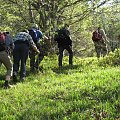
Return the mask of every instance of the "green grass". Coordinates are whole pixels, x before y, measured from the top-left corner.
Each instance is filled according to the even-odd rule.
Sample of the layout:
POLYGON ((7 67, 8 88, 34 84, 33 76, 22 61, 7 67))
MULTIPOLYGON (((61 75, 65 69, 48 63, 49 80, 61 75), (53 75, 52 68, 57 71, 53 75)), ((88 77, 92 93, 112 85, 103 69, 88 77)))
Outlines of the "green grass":
MULTIPOLYGON (((0 120, 119 120, 120 118, 120 66, 115 66, 107 65, 107 67, 101 64, 102 58, 99 63, 96 58, 87 58, 81 59, 77 57, 74 58, 74 66, 68 66, 68 58, 64 56, 64 67, 61 69, 58 68, 57 63, 57 56, 52 57, 45 57, 41 65, 43 67, 43 71, 35 74, 29 74, 24 83, 19 83, 12 88, 6 90, 2 88, 4 72, 5 72, 5 69, 2 65, 0 72, 0 80, 1 78, 0 85, 0 120)), ((29 66, 28 69, 28 74, 29 72, 29 66)))

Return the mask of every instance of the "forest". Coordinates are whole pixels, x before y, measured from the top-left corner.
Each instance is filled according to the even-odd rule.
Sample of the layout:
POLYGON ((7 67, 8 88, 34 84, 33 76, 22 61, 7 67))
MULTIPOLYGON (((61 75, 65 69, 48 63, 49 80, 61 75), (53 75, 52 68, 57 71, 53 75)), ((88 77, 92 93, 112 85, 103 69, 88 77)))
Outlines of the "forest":
POLYGON ((109 41, 108 48, 110 52, 111 50, 119 47, 119 41, 117 38, 120 33, 119 28, 120 30, 120 1, 118 0, 60 0, 62 1, 56 0, 0 0, 1 1, 0 8, 0 20, 1 22, 0 31, 10 31, 13 37, 17 32, 18 32, 24 29, 28 29, 30 28, 32 23, 36 23, 39 27, 42 32, 50 38, 49 42, 50 46, 49 52, 53 53, 56 49, 56 45, 53 38, 54 38, 55 31, 65 24, 66 23, 70 25, 70 28, 71 38, 73 42, 73 46, 74 54, 77 56, 94 56, 94 46, 91 37, 93 31, 96 27, 100 26, 105 30, 107 37, 110 42, 109 41))

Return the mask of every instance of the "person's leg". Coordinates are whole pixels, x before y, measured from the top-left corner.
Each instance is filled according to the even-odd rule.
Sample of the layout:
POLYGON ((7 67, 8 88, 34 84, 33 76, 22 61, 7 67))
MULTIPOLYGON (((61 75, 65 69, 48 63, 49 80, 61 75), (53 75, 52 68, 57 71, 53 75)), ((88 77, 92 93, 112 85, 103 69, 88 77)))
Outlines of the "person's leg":
POLYGON ((21 65, 20 76, 20 80, 23 80, 26 76, 26 61, 28 57, 29 49, 28 45, 24 44, 22 44, 21 51, 21 59, 20 57, 21 61, 21 65))
POLYGON ((35 57, 36 55, 34 50, 30 50, 29 56, 30 60, 30 71, 34 72, 33 71, 35 70, 34 65, 35 67, 35 57))
POLYGON ((42 45, 39 45, 38 48, 40 52, 39 56, 38 54, 37 56, 35 64, 35 68, 38 70, 39 70, 39 66, 42 61, 44 57, 44 50, 42 45))
POLYGON ((59 47, 59 51, 58 62, 59 67, 62 67, 62 63, 63 55, 64 47, 59 47))
POLYGON ((11 59, 9 55, 4 51, 0 54, 2 57, 0 59, 2 63, 3 63, 7 70, 6 77, 5 78, 4 87, 7 88, 9 87, 9 82, 11 78, 13 71, 13 67, 11 59))
POLYGON ((99 42, 94 42, 95 49, 97 56, 97 58, 100 58, 101 54, 101 46, 99 42))
POLYGON ((37 59, 35 64, 35 68, 38 69, 39 69, 39 65, 42 61, 44 57, 44 54, 40 53, 41 54, 37 55, 37 59))
POLYGON ((102 49, 102 53, 100 53, 104 56, 103 57, 108 54, 108 52, 107 45, 104 43, 101 44, 102 49))
POLYGON ((69 65, 73 65, 73 54, 72 47, 70 46, 66 46, 66 50, 68 51, 69 55, 69 65))
POLYGON ((13 51, 13 82, 15 82, 16 84, 17 80, 17 75, 19 70, 20 56, 20 50, 19 49, 20 45, 16 44, 18 45, 15 45, 15 47, 13 51))

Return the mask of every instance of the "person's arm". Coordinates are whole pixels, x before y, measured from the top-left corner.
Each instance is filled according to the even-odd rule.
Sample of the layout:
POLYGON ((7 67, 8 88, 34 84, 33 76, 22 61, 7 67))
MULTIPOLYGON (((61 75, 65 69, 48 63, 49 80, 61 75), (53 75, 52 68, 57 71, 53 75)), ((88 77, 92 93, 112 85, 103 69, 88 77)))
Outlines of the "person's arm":
POLYGON ((44 35, 43 38, 45 40, 49 40, 49 38, 48 37, 44 35))
POLYGON ((28 37, 30 44, 34 51, 38 53, 39 55, 40 52, 37 48, 33 40, 32 39, 32 38, 29 34, 28 37))
POLYGON ((104 30, 102 29, 101 28, 101 33, 103 37, 103 39, 106 41, 104 42, 109 42, 107 39, 107 37, 104 30))
POLYGON ((37 52, 39 55, 40 51, 37 49, 36 45, 32 44, 31 47, 32 45, 33 50, 37 52))
POLYGON ((10 49, 13 50, 14 48, 14 43, 12 38, 9 34, 10 44, 10 49))

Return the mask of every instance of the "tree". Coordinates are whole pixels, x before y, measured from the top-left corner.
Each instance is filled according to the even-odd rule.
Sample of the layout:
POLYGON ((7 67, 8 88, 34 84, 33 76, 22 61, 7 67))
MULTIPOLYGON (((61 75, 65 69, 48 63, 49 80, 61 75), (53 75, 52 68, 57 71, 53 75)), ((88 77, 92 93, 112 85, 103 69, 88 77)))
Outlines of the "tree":
POLYGON ((110 4, 110 0, 59 0, 1 0, 0 9, 0 19, 2 24, 0 28, 0 30, 8 30, 12 32, 14 34, 23 29, 27 29, 32 26, 30 25, 33 23, 37 23, 42 31, 50 37, 52 45, 51 48, 54 48, 53 40, 54 32, 65 23, 69 23, 70 26, 71 36, 73 40, 74 46, 73 45, 76 54, 83 55, 85 54, 90 56, 92 55, 91 53, 93 45, 91 39, 91 33, 93 29, 94 26, 102 25, 106 31, 107 35, 109 32, 109 25, 107 24, 112 24, 115 29, 116 30, 112 32, 118 34, 119 24, 119 16, 119 5, 117 0, 113 0, 110 4), (109 4, 113 6, 109 8, 109 4), (111 19, 112 17, 116 19, 111 19))

